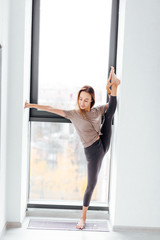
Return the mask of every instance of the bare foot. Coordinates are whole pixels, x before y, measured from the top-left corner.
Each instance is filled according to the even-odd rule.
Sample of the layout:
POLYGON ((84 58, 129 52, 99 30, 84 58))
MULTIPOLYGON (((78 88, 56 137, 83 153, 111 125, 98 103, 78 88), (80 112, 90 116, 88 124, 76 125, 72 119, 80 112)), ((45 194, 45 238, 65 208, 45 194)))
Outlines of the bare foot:
POLYGON ((114 72, 114 67, 112 67, 111 72, 112 77, 112 81, 110 81, 114 83, 112 84, 115 84, 117 87, 120 83, 120 78, 119 80, 114 72))
POLYGON ((106 87, 108 95, 110 96, 111 94, 111 89, 110 88, 114 83, 112 80, 112 76, 111 71, 107 82, 107 83, 106 87), (110 81, 111 79, 111 83, 110 81))
POLYGON ((83 229, 85 226, 85 219, 81 218, 78 223, 77 222, 76 228, 81 229, 83 229))

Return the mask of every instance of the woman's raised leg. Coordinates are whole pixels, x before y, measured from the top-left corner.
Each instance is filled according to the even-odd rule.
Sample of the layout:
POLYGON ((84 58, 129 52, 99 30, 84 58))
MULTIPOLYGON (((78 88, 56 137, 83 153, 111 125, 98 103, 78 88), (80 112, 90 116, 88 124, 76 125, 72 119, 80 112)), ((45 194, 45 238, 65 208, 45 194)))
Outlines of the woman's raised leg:
POLYGON ((117 103, 117 88, 120 83, 120 81, 116 76, 114 72, 114 68, 112 67, 111 71, 107 84, 107 86, 109 86, 111 85, 111 92, 109 96, 109 102, 108 107, 104 115, 104 119, 103 123, 101 127, 101 131, 103 134, 104 135, 100 135, 101 140, 104 148, 105 153, 108 151, 110 144, 112 129, 112 119, 114 115, 116 109, 117 103), (111 79, 111 83, 110 82, 111 79))

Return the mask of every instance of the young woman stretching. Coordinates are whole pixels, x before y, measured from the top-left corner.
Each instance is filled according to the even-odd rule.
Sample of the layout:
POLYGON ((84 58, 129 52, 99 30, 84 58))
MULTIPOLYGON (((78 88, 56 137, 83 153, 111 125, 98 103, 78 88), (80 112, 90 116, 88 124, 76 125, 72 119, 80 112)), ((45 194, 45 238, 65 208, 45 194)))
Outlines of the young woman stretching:
POLYGON ((95 101, 95 96, 94 89, 90 86, 87 85, 79 90, 77 98, 78 110, 66 110, 56 109, 50 106, 46 106, 35 104, 29 104, 26 100, 25 104, 25 108, 35 108, 54 113, 62 116, 71 120, 76 129, 76 130, 80 137, 82 143, 84 147, 84 152, 86 157, 87 163, 88 181, 83 200, 83 207, 81 217, 79 221, 76 226, 76 228, 81 229, 85 228, 86 215, 89 205, 93 191, 96 185, 103 158, 108 150, 110 145, 111 133, 112 119, 116 109, 117 103, 117 88, 121 81, 115 76, 114 69, 112 66, 111 70, 106 87, 109 97, 109 103, 104 104, 93 108, 95 101), (102 114, 104 116, 104 120, 101 126, 102 114))

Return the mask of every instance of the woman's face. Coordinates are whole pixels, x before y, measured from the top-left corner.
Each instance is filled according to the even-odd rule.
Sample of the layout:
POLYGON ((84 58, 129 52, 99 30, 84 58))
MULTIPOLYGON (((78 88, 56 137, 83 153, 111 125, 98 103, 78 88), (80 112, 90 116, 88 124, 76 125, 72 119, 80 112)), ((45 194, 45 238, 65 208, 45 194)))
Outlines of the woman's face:
POLYGON ((90 111, 90 106, 92 99, 91 100, 91 95, 88 93, 84 91, 83 90, 80 94, 79 99, 79 105, 81 109, 85 110, 90 111))

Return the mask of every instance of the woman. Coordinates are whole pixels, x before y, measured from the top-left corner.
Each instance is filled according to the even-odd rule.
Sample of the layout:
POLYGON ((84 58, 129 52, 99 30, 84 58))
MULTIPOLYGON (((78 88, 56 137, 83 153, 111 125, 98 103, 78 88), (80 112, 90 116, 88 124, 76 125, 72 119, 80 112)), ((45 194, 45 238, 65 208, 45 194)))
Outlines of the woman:
POLYGON ((84 147, 84 152, 87 160, 88 180, 87 187, 84 194, 83 203, 83 207, 81 217, 79 221, 76 226, 76 228, 81 229, 85 228, 86 215, 89 205, 93 191, 96 185, 103 158, 105 154, 108 150, 110 145, 111 133, 111 129, 112 119, 116 109, 117 103, 117 88, 121 81, 115 76, 114 69, 112 66, 111 70, 106 87, 109 97, 109 103, 92 108, 94 107, 95 101, 95 96, 94 89, 90 86, 87 85, 79 90, 77 98, 78 110, 66 110, 56 109, 50 106, 46 106, 34 104, 30 104, 25 101, 25 108, 35 108, 54 113, 62 116, 71 120, 77 131, 80 137, 82 143, 84 147), (101 120, 103 114, 104 120, 101 127, 101 120))

